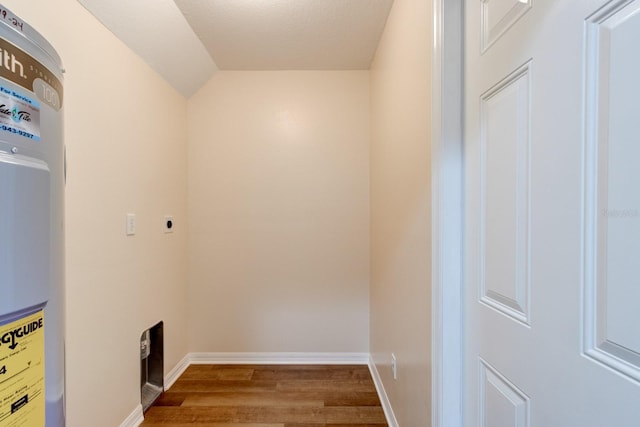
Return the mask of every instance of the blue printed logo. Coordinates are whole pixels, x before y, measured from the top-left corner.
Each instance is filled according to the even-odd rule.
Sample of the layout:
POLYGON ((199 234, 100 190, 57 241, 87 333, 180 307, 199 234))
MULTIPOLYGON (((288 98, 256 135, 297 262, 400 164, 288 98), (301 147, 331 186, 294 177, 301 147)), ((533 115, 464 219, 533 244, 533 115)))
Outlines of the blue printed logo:
POLYGON ((30 113, 24 111, 18 110, 15 106, 11 111, 11 117, 14 122, 19 123, 23 121, 27 122, 31 122, 31 117, 30 113))
POLYGON ((25 111, 19 110, 15 106, 13 109, 9 109, 5 104, 0 104, 0 115, 10 116, 12 120, 17 123, 23 122, 31 122, 31 114, 25 111))

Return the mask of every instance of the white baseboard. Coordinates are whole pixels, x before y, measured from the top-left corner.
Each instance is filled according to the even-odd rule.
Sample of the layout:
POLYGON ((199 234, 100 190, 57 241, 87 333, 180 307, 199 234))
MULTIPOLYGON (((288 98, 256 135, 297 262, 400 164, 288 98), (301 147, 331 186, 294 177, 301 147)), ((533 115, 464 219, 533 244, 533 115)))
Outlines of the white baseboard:
POLYGON ((143 409, 140 403, 134 410, 120 425, 120 427, 138 427, 144 420, 143 413, 143 409))
POLYGON ((368 365, 383 409, 389 427, 399 427, 397 420, 393 411, 392 407, 380 376, 372 356, 370 356, 368 365))
POLYGON ((268 352, 266 353, 191 353, 188 355, 190 364, 357 364, 364 365, 368 364, 369 356, 367 353, 298 353, 294 352, 280 353, 274 353, 268 352))
POLYGON ((175 382, 184 372, 188 367, 191 363, 189 354, 186 354, 178 363, 164 378, 164 391, 168 390, 175 382))

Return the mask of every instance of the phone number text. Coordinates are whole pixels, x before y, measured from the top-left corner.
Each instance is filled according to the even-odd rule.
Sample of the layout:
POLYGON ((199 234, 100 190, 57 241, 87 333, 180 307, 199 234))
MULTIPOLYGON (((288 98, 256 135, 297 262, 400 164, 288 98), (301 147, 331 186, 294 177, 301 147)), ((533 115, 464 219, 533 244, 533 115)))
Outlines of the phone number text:
POLYGON ((5 125, 0 125, 0 130, 8 132, 22 136, 31 139, 36 139, 37 141, 38 137, 36 135, 5 125))

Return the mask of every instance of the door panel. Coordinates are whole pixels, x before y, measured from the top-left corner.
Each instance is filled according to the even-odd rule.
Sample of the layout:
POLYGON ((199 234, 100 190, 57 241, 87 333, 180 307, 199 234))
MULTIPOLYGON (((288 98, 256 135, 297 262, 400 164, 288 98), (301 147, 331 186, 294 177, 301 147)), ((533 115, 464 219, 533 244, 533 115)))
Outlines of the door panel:
POLYGON ((480 403, 479 408, 479 420, 478 424, 482 427, 527 427, 529 423, 530 402, 528 397, 514 385, 501 375, 491 366, 480 358, 480 370, 479 385, 480 387, 478 399, 480 403))
POLYGON ((529 324, 529 228, 529 156, 530 131, 530 61, 481 96, 480 117, 480 180, 480 265, 481 302, 521 322, 529 324))
POLYGON ((465 427, 640 427, 640 311, 635 307, 640 299, 640 184, 640 124, 640 56, 636 54, 640 36, 640 0, 467 0, 465 6, 465 104, 464 421, 465 427))
POLYGON ((640 297, 638 262, 640 254, 640 175, 637 164, 640 154, 638 139, 638 109, 636 105, 640 96, 640 86, 637 82, 640 71, 640 62, 635 54, 640 36, 640 2, 613 2, 589 19, 587 25, 587 114, 588 126, 586 132, 587 145, 586 162, 587 179, 586 192, 586 249, 585 350, 589 356, 622 374, 640 381, 640 311, 636 308, 640 297))
POLYGON ((482 52, 484 52, 516 23, 518 19, 524 15, 531 7, 531 2, 524 2, 517 0, 488 0, 482 2, 481 8, 482 18, 481 38, 482 42, 482 52))

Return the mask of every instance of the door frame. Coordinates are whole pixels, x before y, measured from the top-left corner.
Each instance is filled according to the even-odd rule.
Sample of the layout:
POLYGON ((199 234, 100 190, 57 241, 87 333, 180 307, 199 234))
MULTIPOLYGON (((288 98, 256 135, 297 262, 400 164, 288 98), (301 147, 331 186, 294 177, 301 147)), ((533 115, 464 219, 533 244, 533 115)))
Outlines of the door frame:
POLYGON ((432 418, 432 427, 462 427, 463 355, 463 281, 463 107, 464 93, 463 80, 464 0, 432 0, 433 40, 431 55, 432 87, 431 111, 432 225, 432 418))

